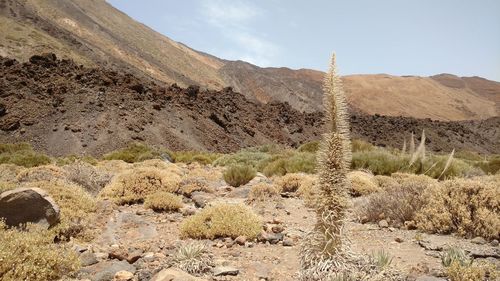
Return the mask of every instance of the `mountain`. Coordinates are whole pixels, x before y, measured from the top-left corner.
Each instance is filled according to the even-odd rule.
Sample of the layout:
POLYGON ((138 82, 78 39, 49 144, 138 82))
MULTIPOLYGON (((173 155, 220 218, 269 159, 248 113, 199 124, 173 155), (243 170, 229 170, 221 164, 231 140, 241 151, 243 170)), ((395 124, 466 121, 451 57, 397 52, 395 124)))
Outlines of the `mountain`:
MULTIPOLYGON (((88 67, 102 66, 120 71, 126 70, 137 76, 149 78, 170 84, 175 82, 180 86, 199 85, 205 88, 218 90, 230 86, 250 100, 266 103, 273 101, 286 102, 299 111, 313 112, 321 109, 321 88, 323 72, 305 69, 295 70, 284 68, 261 68, 242 61, 228 61, 200 52, 174 41, 135 21, 103 0, 0 0, 0 55, 26 61, 33 54, 52 52, 63 58, 69 58, 88 67)), ((343 77, 351 108, 362 113, 450 120, 484 119, 500 115, 500 83, 477 77, 462 78, 447 74, 430 77, 401 77, 382 74, 378 75, 354 75, 343 77)))
MULTIPOLYGON (((52 155, 89 154, 98 156, 126 145, 132 140, 179 150, 206 150, 222 152, 231 152, 245 147, 273 143, 296 147, 306 142, 319 139, 323 131, 323 113, 318 111, 307 113, 296 110, 287 103, 271 102, 263 105, 249 100, 229 87, 219 91, 211 90, 202 90, 197 87, 182 88, 174 84, 169 85, 121 71, 115 71, 101 67, 90 68, 79 65, 70 60, 58 60, 54 54, 32 56, 27 63, 0 57, 0 142, 29 142, 36 148, 52 155)), ((413 132, 426 131, 428 146, 431 150, 449 152, 450 147, 460 150, 471 150, 483 153, 500 153, 500 116, 485 120, 444 122, 406 117, 394 117, 354 113, 350 116, 353 137, 369 141, 377 145, 397 147, 413 132)))

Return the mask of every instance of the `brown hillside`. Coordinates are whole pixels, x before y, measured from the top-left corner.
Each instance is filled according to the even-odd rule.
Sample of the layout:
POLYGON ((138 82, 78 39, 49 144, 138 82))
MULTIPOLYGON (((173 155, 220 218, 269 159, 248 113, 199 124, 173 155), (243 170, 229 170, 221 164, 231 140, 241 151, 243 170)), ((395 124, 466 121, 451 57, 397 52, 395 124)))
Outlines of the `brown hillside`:
MULTIPOLYGON (((119 71, 127 70, 137 76, 148 77, 167 83, 176 83, 184 87, 194 84, 211 89, 220 89, 229 86, 252 100, 266 103, 271 101, 288 102, 292 107, 301 111, 312 112, 321 109, 321 88, 323 72, 311 70, 293 70, 285 68, 262 68, 240 61, 227 61, 193 50, 182 44, 174 41, 135 21, 103 0, 0 0, 0 55, 26 61, 31 55, 46 52, 52 52, 63 58, 69 58, 81 64, 92 67, 99 65, 119 71)), ((441 120, 483 119, 500 115, 500 83, 476 77, 466 78, 435 76, 427 78, 380 75, 357 75, 344 77, 351 107, 364 113, 396 116, 400 115, 441 120)))

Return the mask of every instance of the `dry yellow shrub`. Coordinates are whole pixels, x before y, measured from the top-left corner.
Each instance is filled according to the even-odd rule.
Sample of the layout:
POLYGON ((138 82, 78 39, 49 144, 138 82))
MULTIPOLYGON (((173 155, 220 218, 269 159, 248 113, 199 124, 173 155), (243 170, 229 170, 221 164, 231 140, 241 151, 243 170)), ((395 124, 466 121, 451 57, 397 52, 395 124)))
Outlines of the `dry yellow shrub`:
POLYGON ((100 197, 114 200, 117 204, 126 204, 143 202, 146 197, 150 194, 160 191, 170 192, 174 193, 178 192, 181 177, 177 174, 155 168, 138 168, 131 170, 127 170, 114 177, 111 183, 101 190, 100 197))
POLYGON ((392 188, 399 186, 399 183, 393 178, 389 176, 380 175, 376 175, 374 178, 378 185, 382 190, 384 190, 392 188))
POLYGON ((15 165, 13 164, 0 164, 0 181, 7 182, 14 182, 17 180, 17 176, 23 169, 24 171, 24 167, 15 165))
POLYGON ((315 202, 318 191, 316 184, 317 184, 317 177, 314 175, 299 173, 290 173, 283 176, 274 178, 273 182, 279 193, 286 192, 296 192, 305 202, 306 206, 313 207, 315 202))
POLYGON ((61 168, 53 165, 44 165, 46 166, 41 166, 30 168, 25 169, 20 172, 17 176, 17 180, 20 182, 48 181, 56 179, 66 179, 67 176, 67 172, 61 168))
POLYGON ((451 281, 478 281, 499 280, 500 276, 500 273, 495 265, 491 263, 475 263, 471 265, 461 265, 458 261, 454 261, 450 266, 446 268, 446 273, 451 281))
POLYGON ((261 220, 252 210, 245 206, 240 204, 222 204, 206 207, 200 212, 186 219, 182 224, 180 228, 181 236, 184 238, 207 239, 221 238, 228 237, 235 238, 239 236, 245 236, 250 239, 254 239, 258 235, 262 229, 262 224, 261 220))
POLYGON ((256 184, 252 186, 249 194, 249 201, 258 201, 262 202, 265 201, 274 200, 279 197, 280 194, 275 186, 271 184, 263 182, 256 184))
POLYGON ((214 189, 209 186, 207 181, 202 178, 191 178, 187 178, 182 180, 179 185, 180 186, 179 190, 181 194, 187 197, 191 197, 192 193, 197 191, 209 193, 213 193, 214 189))
POLYGON ((19 231, 15 229, 7 229, 4 224, 0 220, 0 280, 7 281, 29 280, 38 281, 58 280, 64 276, 70 276, 79 269, 79 262, 78 257, 74 251, 66 247, 62 244, 53 244, 53 236, 50 231, 38 228, 34 225, 28 227, 27 231, 19 231))
POLYGON ((433 186, 424 193, 424 199, 425 205, 416 216, 417 226, 421 229, 429 232, 445 234, 455 232, 462 236, 469 237, 480 236, 489 239, 498 239, 500 231, 500 185, 493 182, 467 179, 456 179, 445 181, 439 186, 433 186))
POLYGON ((347 178, 348 178, 351 184, 350 192, 352 196, 362 196, 377 192, 381 190, 376 181, 373 175, 367 172, 361 171, 352 171, 347 174, 347 178))
POLYGON ((390 176, 394 179, 400 184, 410 183, 412 184, 416 184, 422 186, 429 186, 436 183, 438 181, 437 180, 425 175, 421 175, 404 173, 394 173, 390 176))
POLYGON ((106 185, 111 181, 112 175, 100 168, 94 166, 88 163, 81 161, 76 161, 72 163, 62 167, 66 171, 68 180, 83 187, 86 191, 93 195, 95 195, 106 185))
POLYGON ((134 166, 133 165, 122 160, 104 160, 99 162, 96 166, 112 174, 117 174, 129 169, 134 166))
POLYGON ((90 234, 90 229, 86 226, 89 226, 93 219, 93 216, 96 210, 96 202, 94 198, 81 187, 61 180, 53 180, 51 181, 40 181, 27 183, 21 187, 29 188, 34 187, 40 188, 46 191, 54 200, 60 209, 60 223, 56 225, 51 229, 59 236, 59 239, 66 240, 72 237, 76 237, 84 239, 88 239, 90 234))
POLYGON ((161 192, 156 192, 147 196, 144 202, 144 206, 155 211, 160 212, 167 211, 165 212, 177 211, 184 206, 181 197, 174 194, 168 192, 164 192, 160 191, 161 192))
POLYGON ((188 169, 186 177, 191 178, 201 178, 209 182, 215 182, 223 179, 223 174, 221 169, 217 167, 213 167, 201 166, 201 165, 197 163, 193 163, 189 165, 188 164, 188 169))
POLYGON ((184 174, 181 168, 175 164, 171 163, 158 159, 150 159, 140 162, 133 163, 133 168, 154 168, 176 174, 180 176, 184 174))

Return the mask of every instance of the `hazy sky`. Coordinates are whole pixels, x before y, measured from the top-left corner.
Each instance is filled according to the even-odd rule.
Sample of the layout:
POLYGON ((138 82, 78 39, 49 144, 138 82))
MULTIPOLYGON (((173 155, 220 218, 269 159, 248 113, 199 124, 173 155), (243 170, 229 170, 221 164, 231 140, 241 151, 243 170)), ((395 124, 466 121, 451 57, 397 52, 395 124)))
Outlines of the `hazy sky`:
POLYGON ((326 70, 331 51, 337 52, 339 69, 342 74, 373 73, 385 73, 397 75, 418 75, 427 76, 444 72, 465 76, 482 76, 500 82, 500 0, 349 0, 340 1, 318 0, 154 0, 107 0, 113 5, 137 20, 176 41, 182 42, 195 49, 226 59, 247 61, 262 66, 280 66, 326 70))

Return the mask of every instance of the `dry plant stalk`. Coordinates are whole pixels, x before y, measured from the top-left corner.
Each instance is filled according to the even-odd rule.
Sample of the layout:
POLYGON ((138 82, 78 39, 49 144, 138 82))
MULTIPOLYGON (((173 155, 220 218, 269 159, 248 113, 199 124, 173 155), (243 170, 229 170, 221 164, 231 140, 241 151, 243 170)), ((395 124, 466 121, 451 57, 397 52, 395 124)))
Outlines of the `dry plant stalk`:
POLYGON ((318 155, 319 196, 316 206, 317 221, 314 228, 304 240, 301 250, 301 263, 302 269, 300 275, 303 280, 319 280, 330 272, 337 272, 342 271, 344 263, 346 246, 342 238, 343 224, 348 206, 348 197, 349 185, 347 174, 351 159, 351 148, 346 100, 341 80, 336 71, 335 53, 332 57, 329 71, 326 75, 324 83, 324 93, 325 121, 329 132, 324 134, 318 155))

